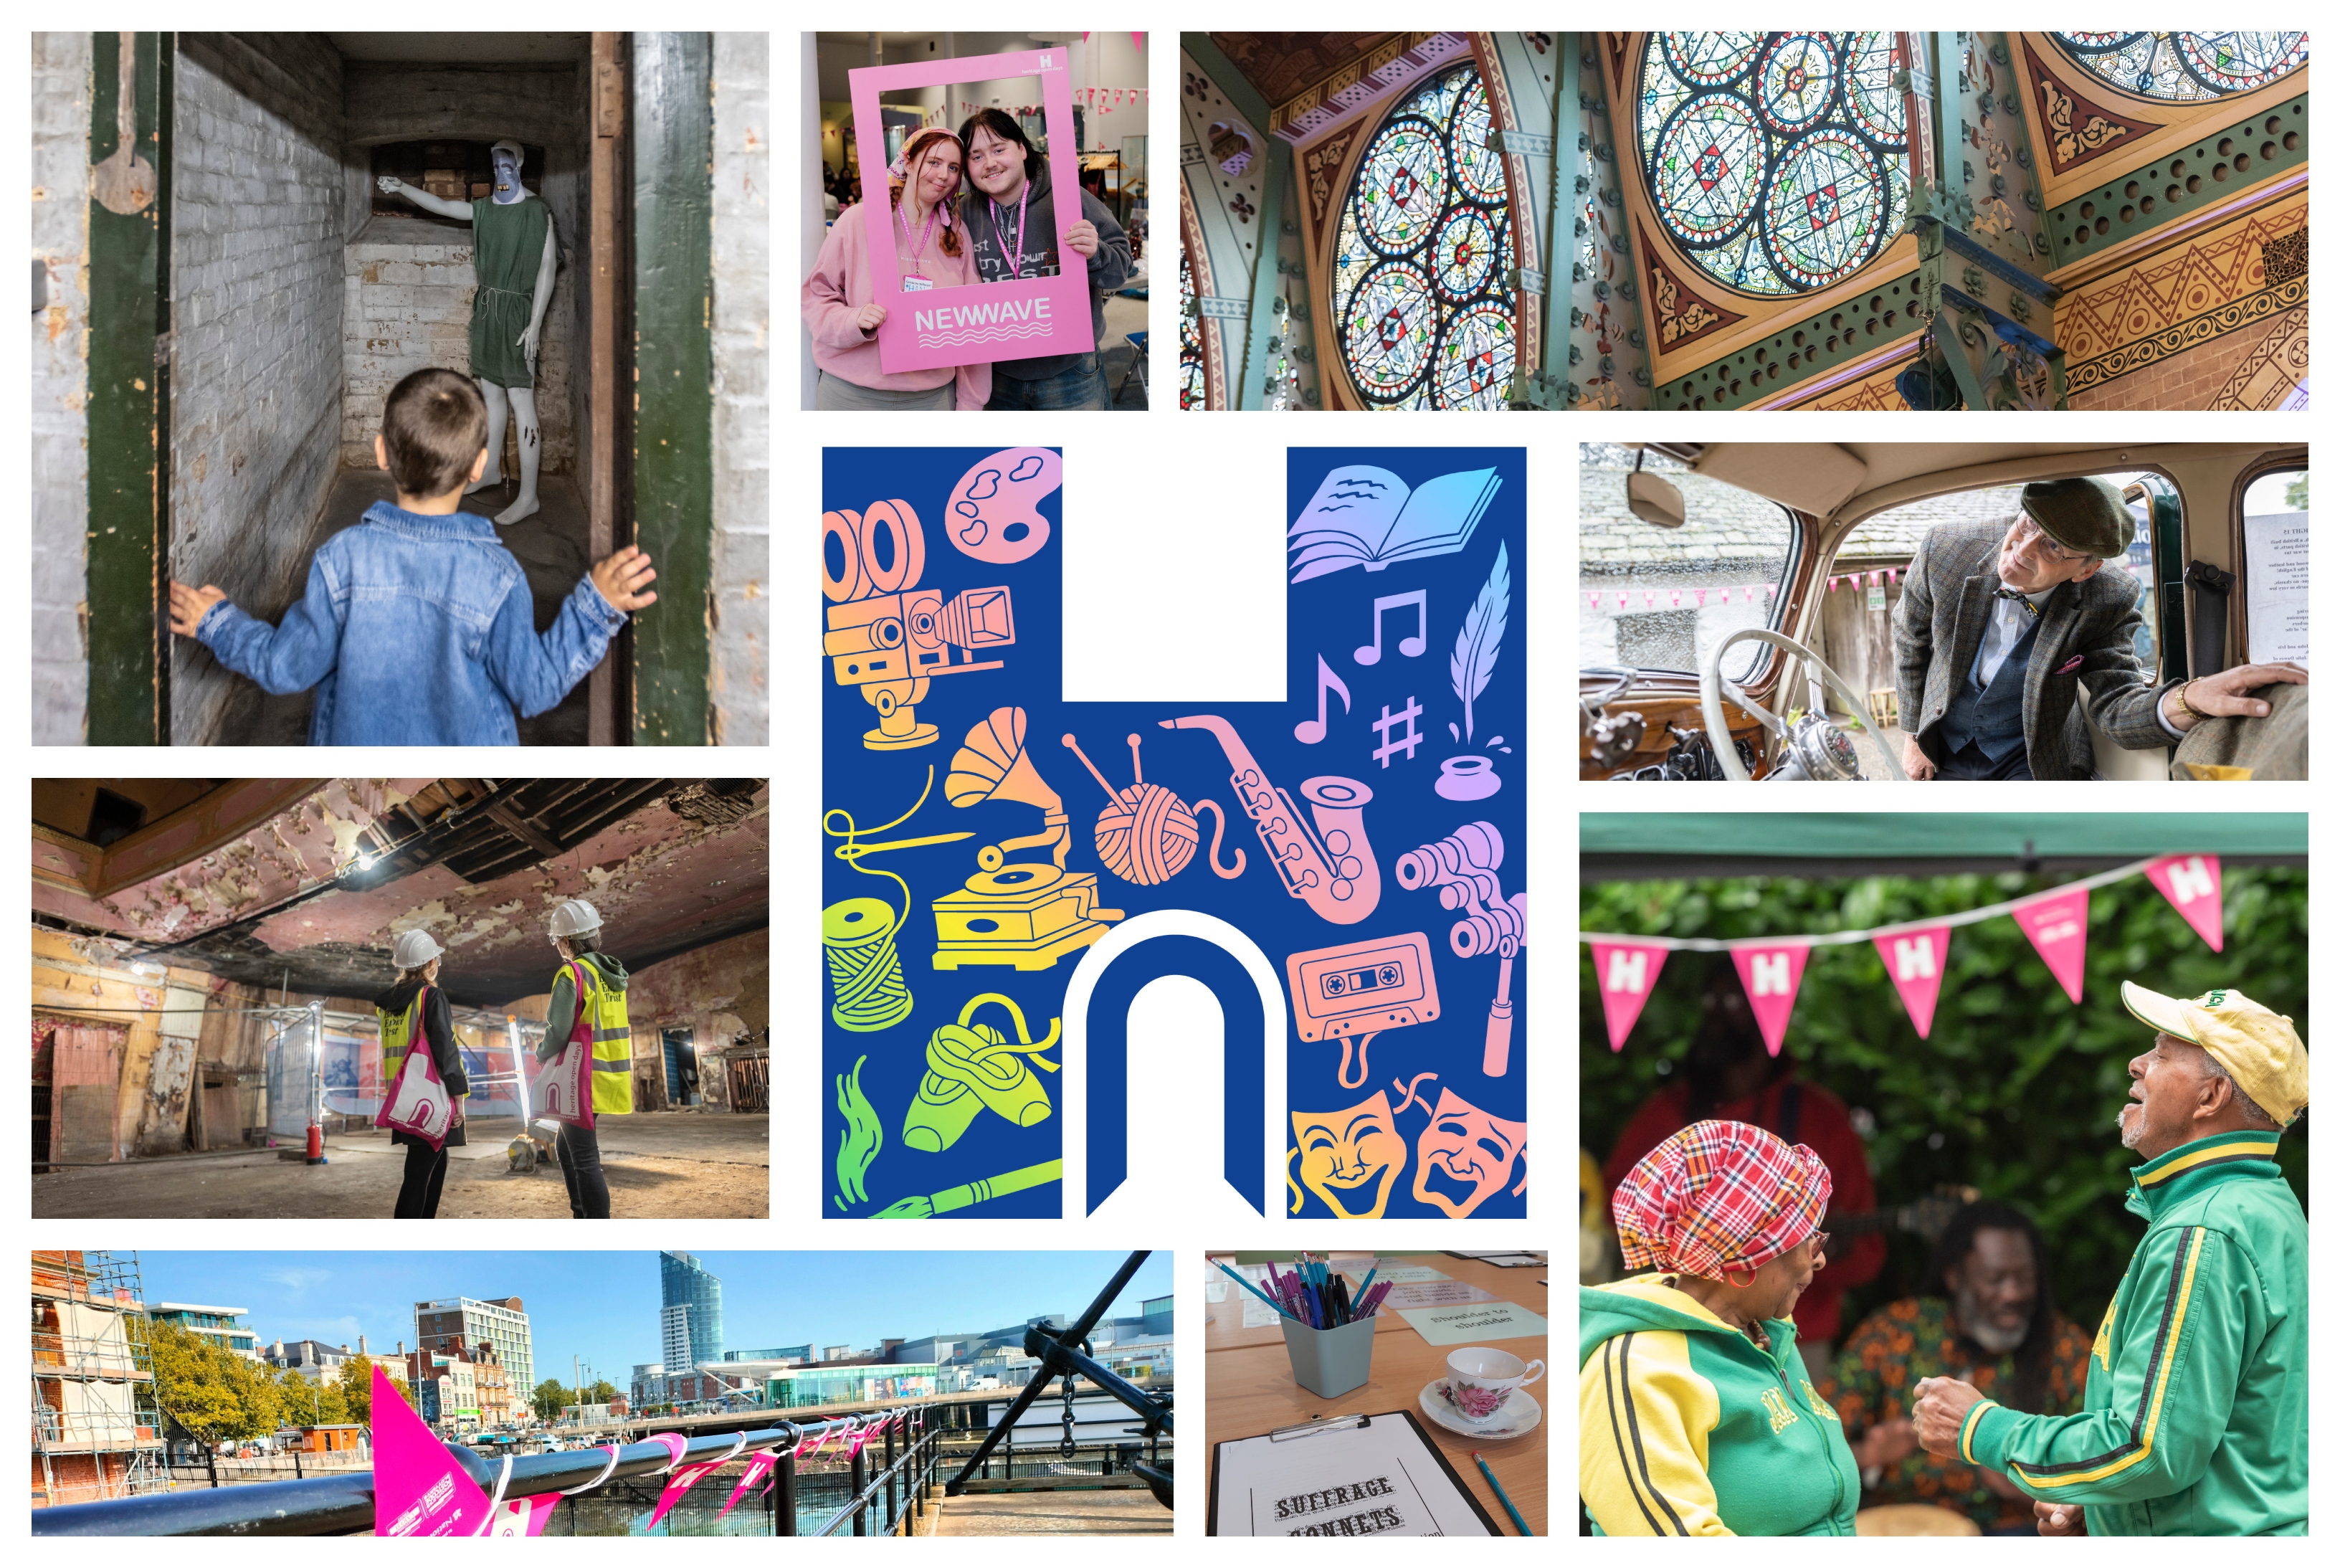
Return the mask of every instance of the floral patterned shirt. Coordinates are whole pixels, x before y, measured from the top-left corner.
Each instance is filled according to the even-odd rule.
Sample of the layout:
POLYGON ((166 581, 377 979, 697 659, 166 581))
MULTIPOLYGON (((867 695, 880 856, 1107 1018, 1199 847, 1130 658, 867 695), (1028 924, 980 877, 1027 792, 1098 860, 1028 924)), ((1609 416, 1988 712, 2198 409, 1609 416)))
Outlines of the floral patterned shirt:
MULTIPOLYGON (((1915 1386, 1923 1377, 1950 1376, 2005 1403, 2018 1375, 2014 1355, 1982 1360, 1987 1353, 1958 1336, 1947 1300, 1926 1297, 1899 1300, 1863 1319, 1844 1344, 1819 1390, 1838 1412, 1848 1441, 1857 1444, 1870 1427, 1897 1419, 1914 1419, 1915 1386)), ((1864 1490, 1863 1506, 1923 1502, 1966 1513, 1984 1529, 2030 1524, 2035 1517, 2028 1498, 2004 1499, 1988 1490, 1976 1467, 1919 1450, 1882 1469, 1875 1484, 1864 1490)), ((2033 1414, 2076 1414, 2081 1409, 2091 1340, 2086 1331, 2059 1314, 2054 1316, 2046 1404, 2033 1414)))

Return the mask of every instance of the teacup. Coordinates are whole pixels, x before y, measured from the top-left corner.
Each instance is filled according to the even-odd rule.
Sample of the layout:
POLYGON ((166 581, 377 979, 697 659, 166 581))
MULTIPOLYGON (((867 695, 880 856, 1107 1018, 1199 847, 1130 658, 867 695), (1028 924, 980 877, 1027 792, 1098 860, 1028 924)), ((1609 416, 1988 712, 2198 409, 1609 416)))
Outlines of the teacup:
POLYGON ((1508 1352, 1489 1347, 1465 1346, 1452 1352, 1445 1362, 1453 1402, 1470 1420, 1490 1419, 1502 1406, 1512 1390, 1532 1384, 1542 1376, 1546 1366, 1541 1359, 1526 1363, 1508 1352))

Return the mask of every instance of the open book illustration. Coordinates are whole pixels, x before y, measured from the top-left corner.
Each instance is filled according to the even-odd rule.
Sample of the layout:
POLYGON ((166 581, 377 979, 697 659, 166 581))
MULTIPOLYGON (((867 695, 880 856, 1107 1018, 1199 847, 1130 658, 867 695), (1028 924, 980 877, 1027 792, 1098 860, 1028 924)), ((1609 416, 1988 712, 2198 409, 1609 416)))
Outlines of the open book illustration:
POLYGON ((1436 476, 1413 491, 1394 474, 1375 466, 1352 465, 1329 471, 1287 533, 1294 584, 1362 563, 1369 572, 1383 571, 1390 562, 1450 554, 1462 550, 1502 482, 1492 467, 1436 476))

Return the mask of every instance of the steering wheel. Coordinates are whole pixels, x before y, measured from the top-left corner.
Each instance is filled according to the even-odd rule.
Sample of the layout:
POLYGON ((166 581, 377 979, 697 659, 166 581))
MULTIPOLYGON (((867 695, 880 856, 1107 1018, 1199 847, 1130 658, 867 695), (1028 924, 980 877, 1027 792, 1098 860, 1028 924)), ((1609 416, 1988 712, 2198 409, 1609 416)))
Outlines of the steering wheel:
MULTIPOLYGON (((1716 760, 1727 779, 1741 782, 1753 781, 1730 741, 1730 732, 1721 705, 1724 694, 1753 716, 1769 732, 1784 735, 1790 730, 1787 723, 1755 702, 1740 688, 1721 677, 1722 662, 1726 651, 1740 640, 1760 641, 1801 657, 1854 714, 1865 710, 1860 696, 1812 650, 1786 635, 1765 629, 1750 627, 1732 631, 1717 644, 1700 672, 1700 710, 1716 760)), ((1907 781, 1908 776, 1893 751, 1879 736, 1879 748, 1892 779, 1907 781)))

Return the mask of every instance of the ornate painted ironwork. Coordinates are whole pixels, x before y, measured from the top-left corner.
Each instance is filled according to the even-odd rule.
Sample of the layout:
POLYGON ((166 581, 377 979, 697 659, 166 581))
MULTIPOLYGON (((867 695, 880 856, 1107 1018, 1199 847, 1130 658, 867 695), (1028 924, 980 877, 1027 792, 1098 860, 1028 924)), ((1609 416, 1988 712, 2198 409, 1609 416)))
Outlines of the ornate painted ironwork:
POLYGON ((1334 240, 1332 300, 1338 344, 1353 386, 1370 407, 1494 409, 1504 406, 1517 351, 1516 303, 1507 275, 1516 267, 1508 181, 1502 154, 1487 144, 1493 124, 1487 92, 1474 66, 1463 65, 1445 73, 1406 96, 1384 118, 1358 159, 1334 240))
POLYGON ((1894 87, 1890 35, 1885 32, 1800 33, 1665 33, 1653 35, 1642 64, 1638 129, 1651 202, 1675 244, 1699 268, 1744 293, 1778 295, 1802 293, 1837 282, 1873 261, 1899 230, 1907 209, 1907 133, 1902 94, 1894 87))
POLYGON ((1207 378, 1204 359, 1203 328, 1189 257, 1182 247, 1179 272, 1180 303, 1179 332, 1180 409, 1197 410, 1207 408, 1207 378))
POLYGON ((2305 32, 2060 32, 2051 35, 2065 54, 2082 67, 2135 94, 2166 101, 2194 102, 2254 90, 2288 74, 2307 64, 2308 43, 2305 32))

